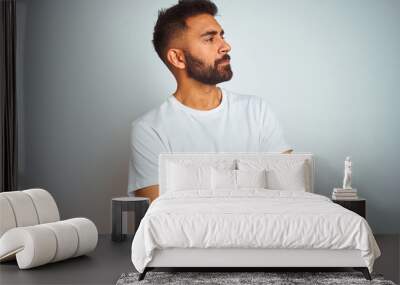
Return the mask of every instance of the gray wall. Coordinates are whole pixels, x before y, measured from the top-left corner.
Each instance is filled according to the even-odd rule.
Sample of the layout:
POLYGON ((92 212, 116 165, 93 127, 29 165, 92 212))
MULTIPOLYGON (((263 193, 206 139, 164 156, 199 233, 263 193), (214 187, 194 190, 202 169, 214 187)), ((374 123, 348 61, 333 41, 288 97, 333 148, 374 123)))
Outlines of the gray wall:
MULTIPOLYGON (((400 233, 400 224, 397 219, 400 215, 399 173, 400 116, 397 110, 400 103, 400 1, 345 0, 327 1, 312 0, 246 1, 216 1, 220 9, 219 20, 226 32, 226 37, 232 46, 232 67, 235 74, 231 81, 221 85, 232 90, 267 98, 283 124, 288 139, 297 151, 312 151, 316 156, 317 169, 316 188, 318 193, 329 195, 333 187, 341 186, 344 157, 348 155, 352 156, 354 185, 367 200, 368 219, 374 231, 380 233, 400 233)), ((40 0, 20 0, 18 16, 27 18, 19 20, 19 31, 25 31, 19 40, 23 54, 20 73, 19 91, 23 93, 23 115, 20 123, 23 130, 21 188, 40 187, 48 189, 56 198, 63 218, 86 216, 93 220, 101 232, 110 232, 110 198, 126 194, 129 147, 130 122, 147 111, 161 104, 175 89, 175 81, 156 55, 151 46, 152 31, 159 7, 167 7, 176 1, 40 0)))

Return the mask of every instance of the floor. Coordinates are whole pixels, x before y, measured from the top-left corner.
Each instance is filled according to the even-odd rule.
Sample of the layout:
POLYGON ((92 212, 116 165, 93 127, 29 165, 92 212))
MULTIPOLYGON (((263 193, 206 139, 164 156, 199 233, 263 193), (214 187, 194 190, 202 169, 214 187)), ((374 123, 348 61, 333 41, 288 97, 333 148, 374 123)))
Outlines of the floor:
POLYGON ((122 273, 134 271, 134 268, 130 260, 130 248, 131 244, 130 239, 120 243, 112 242, 110 235, 100 235, 96 250, 91 253, 87 256, 82 256, 72 259, 66 260, 27 270, 19 270, 15 262, 9 262, 0 264, 0 285, 17 284, 115 284, 122 273))
MULTIPOLYGON (((0 264, 0 285, 17 284, 115 284, 121 274, 125 272, 134 271, 134 268, 130 260, 130 254, 131 238, 119 243, 112 242, 109 235, 100 235, 98 245, 96 250, 87 256, 83 256, 61 262, 50 264, 30 270, 19 270, 15 262, 9 262, 0 264)), ((376 261, 374 270, 375 272, 384 274, 385 278, 393 281, 398 284, 400 276, 400 235, 377 235, 376 238, 382 252, 382 256, 376 261)))

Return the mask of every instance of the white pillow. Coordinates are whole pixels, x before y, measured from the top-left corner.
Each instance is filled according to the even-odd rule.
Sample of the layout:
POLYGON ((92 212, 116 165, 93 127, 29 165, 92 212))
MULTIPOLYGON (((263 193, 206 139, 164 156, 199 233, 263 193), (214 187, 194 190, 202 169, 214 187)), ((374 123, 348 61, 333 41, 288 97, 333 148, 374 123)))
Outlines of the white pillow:
POLYGON ((222 189, 230 189, 232 190, 236 189, 236 170, 226 169, 220 169, 212 168, 211 173, 211 187, 213 190, 222 189))
POLYGON ((281 190, 304 191, 311 191, 310 186, 310 182, 308 181, 309 171, 305 160, 281 159, 240 159, 238 162, 238 168, 241 170, 256 170, 267 169, 267 188, 274 190, 281 190))
POLYGON ((205 160, 198 160, 182 159, 168 162, 166 170, 167 177, 166 178, 166 186, 167 191, 180 191, 198 189, 207 190, 211 190, 211 168, 220 169, 233 169, 235 165, 235 161, 233 160, 205 160))
POLYGON ((260 170, 236 170, 237 180, 237 187, 240 188, 267 188, 267 171, 264 169, 260 170))
POLYGON ((285 190, 302 191, 306 191, 306 183, 304 171, 304 165, 298 165, 297 167, 285 169, 275 169, 268 171, 267 178, 268 176, 268 188, 275 190, 285 190))
POLYGON ((210 167, 204 166, 187 166, 179 164, 174 163, 170 163, 168 167, 168 178, 167 182, 169 190, 176 191, 181 191, 193 189, 210 189, 210 167))
POLYGON ((267 178, 265 169, 259 170, 237 170, 221 169, 217 169, 213 168, 211 171, 211 186, 213 190, 225 189, 236 190, 242 188, 266 188, 267 184, 267 178))

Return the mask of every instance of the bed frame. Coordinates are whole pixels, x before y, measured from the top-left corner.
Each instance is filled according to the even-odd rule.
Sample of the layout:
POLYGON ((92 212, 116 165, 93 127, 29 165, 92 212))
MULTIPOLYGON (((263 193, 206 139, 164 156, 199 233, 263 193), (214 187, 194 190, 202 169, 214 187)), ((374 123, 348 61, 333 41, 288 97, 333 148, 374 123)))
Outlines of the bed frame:
MULTIPOLYGON (((268 249, 240 248, 212 248, 208 249, 190 248, 170 248, 155 250, 153 259, 139 276, 139 280, 143 280, 147 272, 151 270, 163 268, 173 268, 196 269, 200 268, 209 270, 224 268, 229 268, 229 271, 252 271, 256 268, 262 270, 274 268, 276 269, 281 268, 289 269, 304 268, 310 269, 321 268, 351 268, 362 272, 367 281, 372 279, 359 250, 340 250, 318 249, 268 249)), ((159 190, 161 194, 165 192, 164 185, 166 185, 166 166, 168 161, 187 159, 204 159, 211 160, 225 158, 230 159, 251 158, 298 159, 302 159, 306 161, 308 166, 308 178, 309 186, 307 191, 314 192, 314 160, 311 153, 299 153, 289 154, 267 153, 163 153, 159 157, 159 190)))

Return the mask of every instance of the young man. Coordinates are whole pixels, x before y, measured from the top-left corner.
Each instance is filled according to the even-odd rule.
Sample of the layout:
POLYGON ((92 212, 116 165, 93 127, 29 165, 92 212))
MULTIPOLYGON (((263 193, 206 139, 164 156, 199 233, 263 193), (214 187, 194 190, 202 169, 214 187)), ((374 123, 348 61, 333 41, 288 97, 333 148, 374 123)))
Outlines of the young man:
POLYGON ((172 73, 177 81, 177 88, 174 94, 169 96, 163 104, 134 121, 132 125, 128 194, 134 191, 136 196, 149 197, 151 201, 158 197, 158 155, 162 152, 280 152, 288 153, 292 151, 285 141, 280 125, 264 100, 255 96, 239 95, 217 87, 216 84, 230 80, 233 74, 231 69, 229 52, 231 48, 224 38, 224 31, 214 17, 217 13, 217 6, 210 1, 204 0, 190 1, 186 0, 160 12, 154 29, 153 44, 158 55, 172 73))

